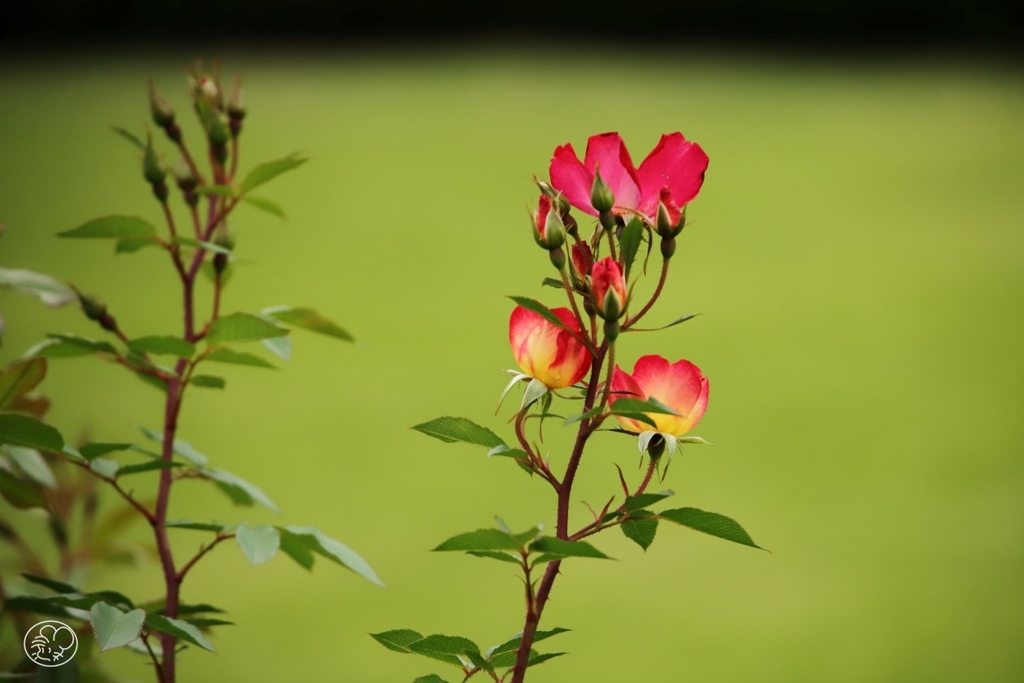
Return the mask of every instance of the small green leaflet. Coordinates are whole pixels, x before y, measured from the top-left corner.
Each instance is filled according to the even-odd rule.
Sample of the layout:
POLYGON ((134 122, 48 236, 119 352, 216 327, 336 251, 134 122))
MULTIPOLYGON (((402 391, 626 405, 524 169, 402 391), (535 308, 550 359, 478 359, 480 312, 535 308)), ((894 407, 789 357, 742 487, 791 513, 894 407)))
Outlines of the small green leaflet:
POLYGON ((465 442, 489 448, 505 444, 500 438, 487 428, 480 426, 465 418, 445 416, 411 427, 415 430, 448 443, 465 442))
POLYGON ((425 656, 462 668, 469 661, 464 652, 471 651, 479 655, 479 648, 474 642, 464 637, 434 634, 409 644, 408 648, 411 652, 425 656))
POLYGON ((134 609, 127 613, 123 612, 118 608, 101 601, 96 601, 90 609, 90 619, 94 633, 99 644, 101 652, 126 645, 138 637, 146 617, 145 611, 141 609, 134 609))
POLYGON ((200 467, 200 472, 204 477, 213 480, 221 490, 229 496, 236 504, 248 506, 256 502, 279 514, 280 510, 276 505, 261 489, 247 481, 231 473, 221 469, 200 467))
POLYGON ((282 219, 288 219, 281 206, 270 200, 250 195, 242 196, 242 200, 254 207, 274 215, 282 219))
POLYGON ((716 513, 708 512, 695 508, 689 507, 662 511, 657 514, 659 518, 676 523, 707 534, 759 549, 765 550, 754 543, 752 539, 736 521, 728 517, 716 513))
POLYGON ((203 648, 211 652, 215 651, 213 647, 196 626, 186 621, 170 618, 157 614, 147 614, 145 618, 145 625, 150 629, 170 634, 181 640, 203 648))
POLYGON ((412 653, 407 647, 412 643, 422 639, 424 637, 419 633, 410 629, 398 629, 369 635, 385 647, 391 650, 402 653, 412 653))
POLYGON ((224 389, 226 385, 226 381, 220 377, 209 375, 194 375, 190 378, 189 383, 195 386, 200 387, 218 389, 224 389))
POLYGON ((543 304, 529 297, 515 296, 509 296, 514 302, 530 311, 537 313, 556 326, 563 329, 568 329, 567 325, 553 312, 543 304))
POLYGON ((531 552, 539 552, 550 558, 571 557, 583 557, 607 559, 612 559, 585 541, 567 541, 552 537, 540 537, 528 546, 531 552))
POLYGON ((61 435, 56 429, 29 416, 11 413, 13 414, 0 414, 0 445, 8 444, 54 452, 59 452, 63 449, 64 441, 61 435))
POLYGON ((279 306, 266 309, 262 311, 261 315, 291 326, 308 330, 346 341, 354 341, 354 337, 348 332, 312 308, 302 307, 279 306))
POLYGON ((74 229, 58 233, 57 237, 72 238, 112 238, 116 239, 150 237, 156 235, 156 230, 152 224, 139 217, 133 216, 119 216, 115 215, 94 219, 74 229))
POLYGON ((127 345, 130 350, 140 354, 148 353, 174 355, 180 358, 190 359, 195 352, 195 345, 178 337, 168 336, 148 336, 129 341, 127 345))
POLYGON ((235 351, 226 347, 222 347, 213 350, 204 357, 204 360, 245 365, 275 369, 277 367, 261 357, 251 353, 235 351))
POLYGON ((634 216, 624 228, 620 238, 620 242, 622 250, 622 258, 625 265, 624 276, 628 281, 631 269, 643 237, 644 232, 643 223, 634 216))
POLYGON ((187 237, 179 236, 172 239, 172 242, 196 248, 200 248, 211 252, 218 253, 230 256, 232 253, 231 249, 212 243, 198 240, 187 237))
POLYGON ((260 525, 252 526, 244 524, 237 528, 235 536, 237 543, 249 561, 252 567, 272 559, 280 547, 280 537, 276 528, 266 525, 260 525))
POLYGON ((294 154, 287 157, 259 164, 248 173, 242 181, 239 187, 239 195, 244 195, 253 189, 271 180, 281 174, 304 164, 308 159, 294 154))
POLYGON ((57 483, 54 474, 47 463, 38 450, 11 445, 0 446, 0 454, 5 454, 17 467, 24 475, 36 483, 52 490, 57 489, 57 483))
POLYGON ((658 525, 658 518, 650 517, 652 518, 633 518, 623 521, 620 528, 625 536, 637 544, 645 551, 649 548, 655 537, 658 525))
MULTIPOLYGON (((287 550, 284 539, 289 535, 293 537, 291 542, 303 544, 307 550, 318 554, 353 571, 374 584, 385 586, 372 568, 363 558, 339 541, 328 536, 314 527, 305 527, 290 526, 286 527, 276 527, 282 536, 282 543, 281 548, 303 566, 309 568, 287 550)), ((312 561, 310 556, 310 566, 312 561)))
POLYGON ((31 391, 45 378, 47 370, 47 361, 43 358, 29 358, 18 361, 0 372, 0 409, 9 408, 22 396, 31 391))
POLYGON ((235 313, 225 316, 219 317, 211 326, 206 336, 206 343, 212 347, 230 343, 253 341, 269 338, 284 336, 289 334, 289 330, 277 326, 257 316, 244 313, 235 313))

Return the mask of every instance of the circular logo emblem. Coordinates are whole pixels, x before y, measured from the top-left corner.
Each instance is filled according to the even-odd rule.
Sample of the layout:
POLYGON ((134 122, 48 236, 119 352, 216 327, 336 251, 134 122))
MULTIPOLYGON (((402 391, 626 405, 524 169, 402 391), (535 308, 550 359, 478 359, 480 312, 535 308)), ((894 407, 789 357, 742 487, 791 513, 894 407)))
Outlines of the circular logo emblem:
POLYGON ((62 622, 54 620, 48 620, 37 623, 29 629, 24 638, 23 645, 26 655, 35 663, 44 667, 55 667, 60 666, 70 661, 77 652, 78 640, 74 630, 62 622))

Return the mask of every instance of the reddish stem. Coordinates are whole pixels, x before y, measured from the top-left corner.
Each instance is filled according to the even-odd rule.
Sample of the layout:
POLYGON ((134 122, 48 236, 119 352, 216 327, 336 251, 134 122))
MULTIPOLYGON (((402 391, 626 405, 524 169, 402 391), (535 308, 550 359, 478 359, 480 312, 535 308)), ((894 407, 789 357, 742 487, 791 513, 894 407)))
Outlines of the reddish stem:
POLYGON ((669 259, 663 259, 661 274, 655 290, 651 297, 640 311, 636 315, 629 318, 621 327, 622 332, 627 331, 630 327, 641 319, 650 309, 659 297, 661 293, 667 278, 669 263, 669 259))

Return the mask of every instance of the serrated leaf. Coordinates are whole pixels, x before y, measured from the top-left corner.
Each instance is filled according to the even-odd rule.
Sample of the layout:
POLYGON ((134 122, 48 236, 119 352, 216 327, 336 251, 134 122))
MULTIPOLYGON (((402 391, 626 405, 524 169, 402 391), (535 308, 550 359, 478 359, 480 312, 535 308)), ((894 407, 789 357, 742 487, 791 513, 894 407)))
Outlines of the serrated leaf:
POLYGON ((79 447, 78 452, 87 460, 91 460, 109 453, 128 449, 132 447, 132 444, 122 443, 89 443, 79 447))
POLYGON ((94 219, 74 229, 58 233, 57 237, 72 238, 112 238, 116 239, 148 237, 157 235, 154 226, 142 218, 134 216, 121 216, 115 215, 94 219))
POLYGON ((121 466, 116 470, 116 474, 119 478, 127 475, 165 469, 169 469, 182 466, 182 463, 174 462, 169 462, 162 460, 150 460, 152 461, 141 463, 121 466))
POLYGON ((214 648, 196 626, 186 621, 172 618, 157 614, 147 614, 145 618, 145 624, 149 629, 169 634, 181 640, 203 648, 214 653, 214 648))
POLYGON ((653 542, 656 534, 658 523, 657 518, 650 518, 628 519, 622 522, 620 527, 624 536, 638 544, 645 552, 653 542))
POLYGON ((261 314, 279 322, 347 341, 354 341, 354 337, 348 332, 312 308, 304 307, 294 307, 283 306, 265 309, 261 314))
POLYGON ((631 512, 645 508, 662 501, 674 495, 674 491, 670 490, 653 493, 644 493, 637 495, 627 497, 624 504, 626 511, 631 512))
POLYGON ((457 636, 449 636, 441 634, 432 634, 412 643, 407 646, 411 652, 432 658, 459 667, 464 666, 465 651, 472 651, 479 654, 479 648, 474 642, 466 638, 457 636))
POLYGON ((624 228, 620 238, 620 242, 622 253, 622 258, 624 265, 624 277, 628 280, 631 270, 634 261, 643 237, 644 232, 643 223, 634 216, 624 228))
POLYGON ((47 369, 47 361, 43 358, 28 358, 14 363, 0 372, 0 410, 10 409, 19 398, 31 391, 42 382, 46 375, 47 369))
POLYGON ((244 524, 237 528, 235 535, 236 541, 252 567, 274 558, 280 547, 280 537, 276 528, 266 525, 260 525, 252 526, 244 524))
POLYGON ((139 354, 150 353, 171 355, 186 359, 190 359, 195 354, 195 345, 180 338, 171 336, 148 336, 129 341, 127 345, 129 349, 139 354))
POLYGON ((469 443, 490 448, 505 444, 500 438, 487 428, 480 426, 465 418, 445 416, 411 427, 415 430, 448 443, 463 442, 469 443))
POLYGON ((539 314, 544 318, 561 329, 569 329, 564 322, 547 307, 540 302, 529 297, 515 296, 508 297, 524 308, 539 314))
POLYGON ((227 471, 213 468, 201 468, 202 476, 209 478, 237 504, 249 506, 256 502, 279 514, 280 512, 278 508, 261 489, 247 481, 227 471))
POLYGON ((63 449, 64 441, 59 432, 53 427, 26 415, 14 414, 0 414, 0 445, 8 444, 54 452, 59 452, 63 449))
POLYGON ((0 287, 8 287, 25 294, 29 294, 38 298, 46 305, 52 307, 59 307, 78 300, 76 292, 69 286, 47 275, 23 269, 14 269, 0 268, 0 287))
POLYGON ((554 658, 568 654, 564 652, 558 652, 554 653, 549 653, 539 654, 530 658, 527 665, 529 667, 535 666, 554 658))
POLYGON ((31 596, 13 596, 6 599, 3 606, 5 611, 21 611, 50 616, 65 618, 69 616, 66 608, 62 605, 52 602, 50 598, 46 598, 31 596))
POLYGON ((679 416, 678 412, 655 398, 651 398, 644 400, 629 398, 618 398, 612 404, 612 410, 613 414, 619 415, 626 412, 631 413, 655 413, 679 416))
POLYGON ((532 552, 539 552, 548 555, 564 557, 584 557, 606 559, 612 559, 585 541, 567 541, 552 537, 541 537, 531 543, 528 549, 532 552))
POLYGON ((164 526, 168 528, 176 528, 207 531, 219 533, 229 527, 225 525, 216 523, 208 523, 194 522, 184 519, 182 520, 174 520, 166 522, 164 526))
POLYGON ((198 387, 218 389, 224 389, 226 386, 226 380, 220 377, 209 375, 194 375, 190 378, 189 383, 198 387))
POLYGON ((517 557, 506 553, 494 551, 468 551, 467 554, 478 557, 484 558, 488 558, 516 564, 520 564, 520 559, 517 557))
POLYGON ((262 163, 258 165, 249 172, 242 181, 239 187, 239 195, 245 195, 253 189, 271 180, 281 174, 304 164, 308 159, 295 155, 291 155, 284 158, 262 163))
MULTIPOLYGON (((505 652, 513 652, 518 650, 521 640, 522 635, 521 633, 502 644, 491 649, 490 655, 499 654, 505 652)), ((533 642, 536 643, 559 634, 571 631, 571 629, 558 627, 548 630, 536 630, 533 642)))
POLYGON ((397 629, 369 635, 379 643, 385 647, 396 652, 405 653, 412 653, 407 647, 412 643, 420 640, 424 637, 419 633, 410 629, 397 629))
POLYGON ((0 493, 10 504, 19 509, 43 508, 47 506, 45 493, 40 485, 35 482, 17 477, 3 468, 0 468, 0 493))
POLYGON ((4 445, 0 450, 6 454, 29 479, 52 490, 57 488, 56 478, 49 466, 38 450, 11 445, 4 445))
POLYGON ((231 349, 222 347, 214 350, 205 356, 205 360, 227 363, 229 363, 276 369, 276 366, 264 359, 252 353, 235 351, 231 349))
POLYGON ((463 654, 475 668, 487 671, 493 671, 495 666, 487 660, 477 651, 471 649, 463 651, 463 654))
POLYGON ((211 347, 225 344, 251 341, 288 335, 289 330, 277 326, 257 316, 244 313, 235 313, 230 315, 220 317, 212 323, 206 337, 206 342, 211 347))
POLYGON ((117 608, 99 600, 90 608, 90 615, 93 631, 100 646, 100 652, 126 645, 138 638, 147 614, 141 609, 136 609, 126 613, 117 608))
POLYGON ((21 576, 28 581, 35 584, 41 585, 57 593, 82 593, 79 589, 69 584, 48 578, 22 572, 21 576))
POLYGON ((448 539, 433 549, 435 551, 488 551, 505 550, 516 551, 524 544, 514 536, 498 529, 488 528, 459 534, 448 539))
POLYGON ((358 554, 339 541, 328 536, 314 527, 302 527, 290 526, 277 529, 302 537, 310 550, 332 561, 353 571, 364 578, 380 586, 385 586, 370 565, 358 554))
POLYGON ((708 512, 695 508, 688 507, 658 512, 658 517, 716 537, 763 550, 760 546, 756 545, 748 534, 735 520, 717 513, 708 512))
POLYGON ((288 219, 280 205, 268 199, 256 197, 249 195, 245 195, 241 200, 259 209, 284 219, 288 219))

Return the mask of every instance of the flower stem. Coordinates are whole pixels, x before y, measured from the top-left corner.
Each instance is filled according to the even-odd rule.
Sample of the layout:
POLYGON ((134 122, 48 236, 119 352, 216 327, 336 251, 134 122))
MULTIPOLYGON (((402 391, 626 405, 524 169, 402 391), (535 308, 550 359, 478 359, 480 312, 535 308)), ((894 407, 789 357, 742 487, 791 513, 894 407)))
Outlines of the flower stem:
POLYGON ((640 311, 635 315, 629 318, 621 327, 622 332, 627 331, 630 327, 641 319, 650 309, 659 297, 661 293, 667 278, 669 263, 669 259, 663 259, 662 267, 660 277, 655 290, 651 297, 640 311))

